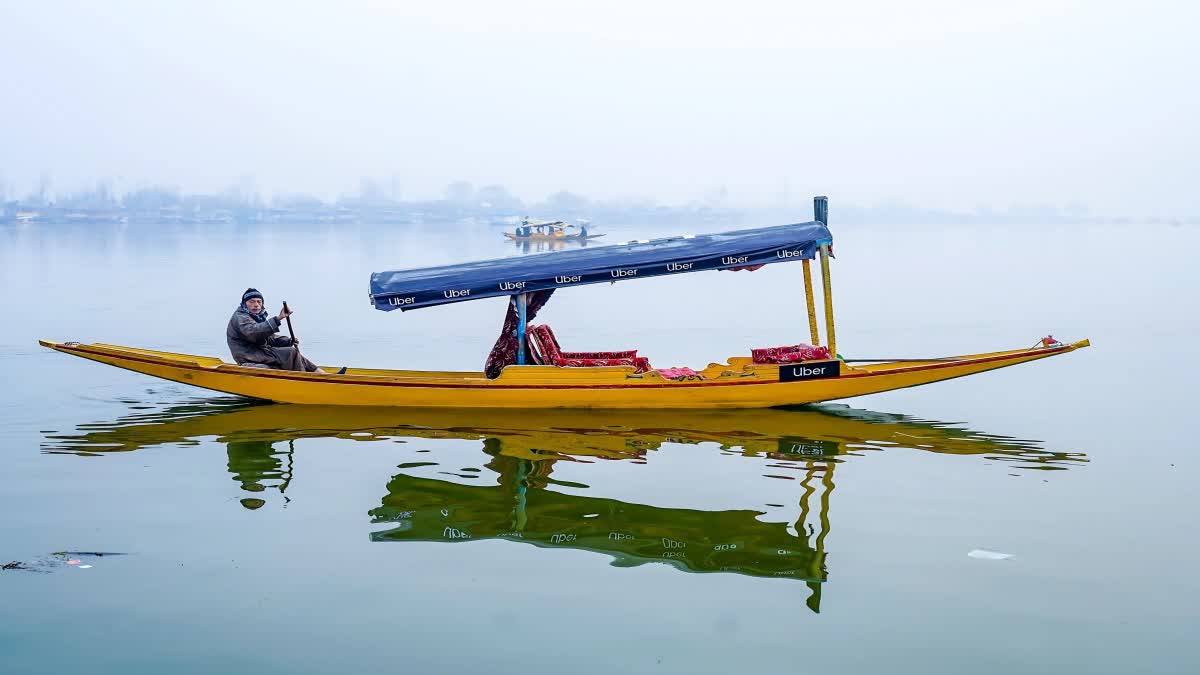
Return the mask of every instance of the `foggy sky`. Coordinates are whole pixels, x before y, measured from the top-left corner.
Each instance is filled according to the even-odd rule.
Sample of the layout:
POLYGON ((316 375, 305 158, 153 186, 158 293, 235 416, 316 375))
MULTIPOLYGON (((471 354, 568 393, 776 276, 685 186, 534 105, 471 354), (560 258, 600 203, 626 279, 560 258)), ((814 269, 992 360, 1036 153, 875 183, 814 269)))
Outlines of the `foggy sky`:
POLYGON ((598 198, 643 196, 680 204, 727 187, 730 205, 805 204, 813 193, 864 205, 892 199, 935 208, 968 209, 1017 203, 1085 203, 1096 213, 1200 214, 1200 154, 1197 23, 1200 11, 1186 2, 950 2, 773 3, 643 3, 549 2, 458 3, 344 2, 24 2, 0 0, 0 172, 10 195, 27 193, 48 170, 58 191, 85 188, 107 175, 119 190, 163 182, 191 191, 220 191, 247 174, 264 194, 305 190, 326 198, 355 190, 361 176, 397 181, 403 198, 435 197, 452 180, 502 184, 529 201, 564 188, 598 198))

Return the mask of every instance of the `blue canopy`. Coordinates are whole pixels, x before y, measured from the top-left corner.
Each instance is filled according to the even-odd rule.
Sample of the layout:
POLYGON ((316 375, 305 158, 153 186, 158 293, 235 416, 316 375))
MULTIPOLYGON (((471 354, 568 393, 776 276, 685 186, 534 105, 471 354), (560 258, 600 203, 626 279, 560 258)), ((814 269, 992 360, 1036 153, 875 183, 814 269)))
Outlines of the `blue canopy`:
POLYGON ((726 269, 813 258, 820 244, 833 242, 826 224, 814 222, 759 228, 718 234, 681 236, 427 268, 373 273, 370 282, 370 297, 376 308, 384 311, 413 309, 470 300, 589 284, 719 269, 726 269))

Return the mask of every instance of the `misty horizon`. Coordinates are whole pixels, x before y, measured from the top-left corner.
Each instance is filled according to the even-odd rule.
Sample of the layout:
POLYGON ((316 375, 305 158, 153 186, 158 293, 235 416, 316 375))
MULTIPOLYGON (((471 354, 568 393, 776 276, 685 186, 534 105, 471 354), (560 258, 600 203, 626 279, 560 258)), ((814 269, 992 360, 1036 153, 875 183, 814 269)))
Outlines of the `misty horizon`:
MULTIPOLYGON (((76 189, 55 189, 52 175, 45 171, 34 188, 24 195, 13 194, 0 173, 0 208, 6 203, 28 206, 95 206, 107 203, 121 205, 140 194, 155 193, 169 196, 179 202, 219 199, 264 208, 311 202, 332 205, 355 203, 425 204, 443 202, 504 210, 555 209, 572 211, 587 207, 639 209, 723 209, 739 211, 805 209, 811 202, 811 196, 782 192, 769 201, 754 203, 734 203, 723 186, 708 190, 698 198, 679 203, 668 203, 646 195, 630 195, 606 200, 564 189, 536 198, 512 193, 506 186, 498 184, 476 185, 463 180, 450 181, 439 193, 428 196, 407 196, 395 179, 359 178, 357 189, 334 194, 330 191, 314 193, 283 189, 273 194, 259 191, 252 177, 244 175, 221 190, 209 193, 186 190, 177 185, 144 182, 123 188, 120 181, 110 178, 101 178, 88 187, 76 189)), ((1130 217, 1094 211, 1089 205, 1081 202, 981 204, 965 209, 947 209, 895 200, 882 200, 871 203, 835 203, 856 213, 863 211, 937 214, 939 218, 956 216, 972 219, 1006 216, 1035 222, 1039 216, 1078 218, 1080 222, 1127 221, 1130 217)), ((1200 221, 1200 214, 1180 214, 1145 211, 1132 218, 1195 222, 1200 221)))
MULTIPOLYGON (((811 200, 787 199, 785 194, 774 204, 739 206, 728 204, 724 193, 716 191, 699 200, 671 206, 649 199, 600 200, 568 191, 559 191, 536 202, 513 194, 500 184, 476 186, 464 181, 450 182, 435 199, 406 199, 395 185, 362 177, 357 191, 328 199, 305 193, 285 192, 265 198, 244 177, 219 194, 186 193, 173 186, 149 185, 119 193, 111 181, 99 180, 93 189, 60 194, 50 189, 52 182, 46 175, 36 190, 23 198, 5 201, 4 186, 0 183, 0 223, 104 224, 117 222, 218 224, 225 223, 375 223, 379 224, 505 222, 517 217, 574 218, 612 223, 660 221, 737 224, 808 220, 811 200)), ((1118 224, 1133 223, 1200 224, 1200 216, 1184 217, 1147 213, 1132 217, 1091 212, 1086 204, 1011 204, 1001 208, 983 204, 970 211, 950 211, 897 202, 884 202, 866 205, 834 201, 835 222, 854 224, 1118 224)))

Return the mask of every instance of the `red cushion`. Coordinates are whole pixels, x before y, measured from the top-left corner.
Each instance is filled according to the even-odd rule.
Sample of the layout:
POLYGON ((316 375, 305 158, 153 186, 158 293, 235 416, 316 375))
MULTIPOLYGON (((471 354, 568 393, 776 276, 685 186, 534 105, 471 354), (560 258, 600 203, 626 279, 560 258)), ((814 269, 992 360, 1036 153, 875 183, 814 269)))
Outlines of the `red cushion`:
POLYGON ((537 326, 527 326, 525 338, 526 342, 527 362, 538 365, 545 365, 548 361, 545 355, 545 350, 539 338, 533 329, 537 326))
POLYGON ((544 324, 527 326, 527 342, 532 359, 536 364, 569 367, 618 366, 634 366, 638 373, 647 372, 651 367, 647 358, 636 356, 636 350, 613 352, 562 352, 551 328, 544 324))
POLYGON ((690 377, 700 377, 698 373, 692 369, 687 367, 676 367, 672 368, 660 368, 655 370, 665 378, 671 380, 682 379, 690 377))
POLYGON ((553 330, 549 325, 539 325, 538 329, 539 335, 544 342, 548 342, 553 347, 553 351, 563 358, 570 359, 612 359, 633 358, 637 357, 637 350, 609 351, 564 351, 553 330))
POLYGON ((634 358, 638 355, 636 350, 629 350, 625 351, 597 352, 561 352, 562 358, 579 358, 602 359, 613 359, 634 358))
POLYGON ((779 363, 790 363, 817 360, 829 360, 830 356, 827 348, 822 347, 811 351, 799 351, 791 352, 781 355, 776 362, 779 363))
POLYGON ((777 347, 751 349, 753 362, 762 364, 773 363, 788 363, 815 360, 827 360, 832 358, 828 348, 823 346, 815 346, 801 343, 796 345, 777 347))
POLYGON ((528 361, 536 365, 544 365, 549 362, 545 356, 545 351, 536 335, 527 329, 526 336, 526 349, 528 357, 528 361))
POLYGON ((642 373, 651 369, 647 357, 638 357, 636 358, 612 359, 568 359, 564 358, 555 360, 554 365, 562 367, 588 367, 611 366, 635 366, 635 373, 642 373))
POLYGON ((543 333, 552 344, 556 352, 561 352, 562 350, 559 342, 551 327, 547 325, 544 325, 540 327, 543 333))
POLYGON ((528 333, 540 344, 541 355, 546 361, 551 363, 562 356, 553 335, 548 326, 544 325, 532 325, 527 328, 528 333))

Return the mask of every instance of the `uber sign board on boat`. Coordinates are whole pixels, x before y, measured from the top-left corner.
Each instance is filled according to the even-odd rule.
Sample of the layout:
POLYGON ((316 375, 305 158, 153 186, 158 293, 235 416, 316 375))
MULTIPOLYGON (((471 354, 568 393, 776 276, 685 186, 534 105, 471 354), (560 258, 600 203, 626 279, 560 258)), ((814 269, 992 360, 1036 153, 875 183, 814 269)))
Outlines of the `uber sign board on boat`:
POLYGON ((779 376, 780 382, 787 382, 838 377, 840 373, 841 361, 833 361, 796 363, 780 365, 779 376))

